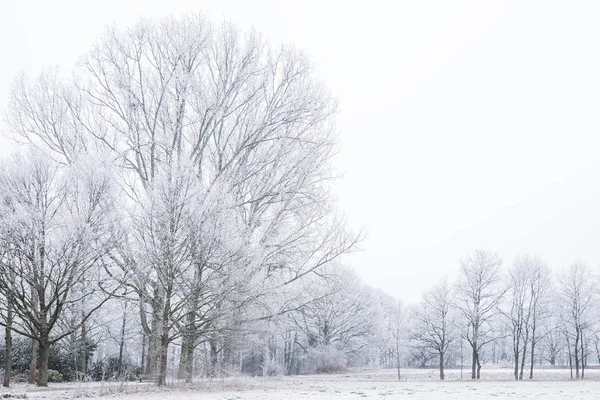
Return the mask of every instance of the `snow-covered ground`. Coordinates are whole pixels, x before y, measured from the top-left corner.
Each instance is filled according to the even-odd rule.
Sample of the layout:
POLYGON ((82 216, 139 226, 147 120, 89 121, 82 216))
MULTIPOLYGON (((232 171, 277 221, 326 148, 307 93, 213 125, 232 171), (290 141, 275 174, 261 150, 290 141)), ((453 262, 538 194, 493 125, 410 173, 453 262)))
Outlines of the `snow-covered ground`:
POLYGON ((482 380, 477 382, 466 379, 468 371, 464 371, 464 380, 460 380, 460 370, 449 370, 445 382, 436 381, 436 370, 402 370, 402 381, 398 383, 395 371, 390 370, 372 371, 357 371, 336 375, 264 378, 232 378, 223 380, 203 381, 190 386, 174 384, 163 390, 150 384, 130 383, 115 383, 56 384, 46 389, 23 386, 0 390, 0 397, 8 393, 17 396, 25 394, 29 399, 46 399, 51 400, 93 397, 128 400, 237 400, 282 399, 298 400, 313 399, 331 400, 336 399, 361 399, 368 398, 389 400, 398 399, 432 400, 445 399, 477 400, 493 398, 498 399, 570 399, 600 399, 600 370, 587 370, 585 381, 570 381, 568 370, 536 370, 537 378, 533 381, 513 382, 510 369, 482 370, 482 380))

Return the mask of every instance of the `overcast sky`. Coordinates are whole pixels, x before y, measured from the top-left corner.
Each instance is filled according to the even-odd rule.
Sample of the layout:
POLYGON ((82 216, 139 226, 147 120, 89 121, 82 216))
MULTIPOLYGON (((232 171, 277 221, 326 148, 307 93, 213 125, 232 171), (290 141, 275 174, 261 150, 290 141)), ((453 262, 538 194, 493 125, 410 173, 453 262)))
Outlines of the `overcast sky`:
MULTIPOLYGON (((479 247, 500 252, 507 264, 522 251, 537 254, 557 270, 578 259, 596 267, 600 264, 600 56, 600 2, 502 1, 258 1, 143 0, 61 1, 0 0, 0 108, 5 109, 12 81, 19 69, 34 75, 43 66, 57 64, 68 70, 110 22, 129 26, 140 16, 178 15, 188 11, 204 11, 217 21, 231 20, 243 28, 255 27, 273 42, 295 43, 315 62, 319 76, 339 100, 340 110, 337 121, 342 147, 336 166, 346 174, 337 186, 338 201, 355 229, 364 226, 368 233, 361 252, 346 257, 344 262, 356 268, 366 281, 410 302, 442 275, 456 276, 460 259, 479 247)), ((0 138, 0 155, 10 151, 11 142, 0 138)))

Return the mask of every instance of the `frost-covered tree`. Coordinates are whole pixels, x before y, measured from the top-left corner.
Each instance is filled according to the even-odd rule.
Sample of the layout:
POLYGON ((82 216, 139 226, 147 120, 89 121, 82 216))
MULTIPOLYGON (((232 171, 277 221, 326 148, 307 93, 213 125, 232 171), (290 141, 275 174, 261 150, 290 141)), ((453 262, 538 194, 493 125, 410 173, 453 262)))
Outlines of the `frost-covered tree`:
POLYGON ((373 294, 369 288, 365 287, 353 271, 342 268, 329 269, 326 278, 316 277, 306 282, 305 290, 311 300, 290 314, 291 319, 306 339, 307 352, 318 352, 334 350, 349 358, 358 353, 368 345, 368 339, 374 334, 373 329, 376 317, 373 294))
POLYGON ((595 294, 595 278, 590 268, 582 262, 576 262, 558 274, 558 293, 560 300, 559 306, 561 309, 560 313, 562 317, 561 324, 566 341, 571 372, 574 363, 576 379, 584 378, 589 350, 588 346, 590 339, 592 320, 594 316, 595 294))
POLYGON ((529 376, 532 380, 535 355, 535 347, 545 332, 540 332, 544 318, 547 318, 549 309, 548 297, 551 286, 551 278, 550 271, 544 262, 537 257, 525 255, 516 258, 509 271, 507 315, 512 339, 514 370, 515 380, 522 380, 524 372, 526 358, 529 350, 530 364, 529 376))
POLYGON ((463 336, 470 345, 472 353, 472 368, 471 375, 472 379, 480 379, 481 353, 484 346, 495 339, 492 320, 497 313, 497 307, 505 291, 501 284, 501 268, 502 262, 498 254, 482 250, 478 250, 461 262, 461 270, 458 284, 456 290, 456 303, 463 319, 463 336))
POLYGON ((217 345, 226 327, 218 318, 233 308, 249 308, 249 320, 268 317, 273 310, 259 306, 286 292, 291 284, 312 274, 353 248, 358 237, 347 234, 342 217, 337 216, 328 186, 335 175, 329 163, 337 148, 332 120, 337 106, 315 75, 312 67, 303 53, 289 46, 271 47, 259 34, 241 32, 229 24, 214 26, 200 15, 189 15, 180 19, 146 20, 125 31, 110 27, 86 55, 71 80, 61 80, 55 71, 46 71, 32 82, 24 76, 16 81, 8 110, 8 122, 13 134, 46 152, 63 164, 72 164, 85 155, 102 154, 119 170, 118 181, 126 197, 124 225, 129 229, 111 258, 113 278, 129 287, 129 297, 139 303, 141 323, 148 338, 147 373, 158 376, 158 384, 165 384, 167 348, 174 340, 182 340, 181 376, 191 380, 195 346, 207 339, 217 345))
POLYGON ((454 301, 454 296, 453 289, 445 279, 429 290, 423 293, 421 302, 418 307, 414 311, 413 319, 414 325, 410 333, 410 338, 419 346, 428 350, 439 359, 439 378, 444 381, 444 374, 445 356, 451 343, 454 339, 454 329, 455 323, 454 316, 452 312, 452 305, 454 301))
POLYGON ((0 322, 12 331, 35 340, 39 350, 39 358, 37 384, 46 387, 48 378, 48 356, 51 345, 71 334, 108 300, 116 288, 107 278, 104 269, 104 263, 116 240, 115 195, 111 176, 101 165, 83 163, 74 168, 63 167, 37 152, 15 156, 0 169, 0 195, 3 201, 0 210, 1 225, 0 238, 1 246, 9 252, 0 261, 0 293, 11 301, 2 306, 3 311, 14 313, 17 318, 0 322), (78 314, 70 325, 60 324, 72 306, 83 303, 87 305, 84 312, 78 314), (77 290, 77 285, 83 281, 92 282, 83 290, 77 290))

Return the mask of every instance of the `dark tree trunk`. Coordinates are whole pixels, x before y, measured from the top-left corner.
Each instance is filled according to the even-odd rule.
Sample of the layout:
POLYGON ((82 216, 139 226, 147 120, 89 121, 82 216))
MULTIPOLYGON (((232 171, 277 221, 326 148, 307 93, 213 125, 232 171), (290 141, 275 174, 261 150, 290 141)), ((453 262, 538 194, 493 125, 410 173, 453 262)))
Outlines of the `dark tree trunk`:
POLYGON ((581 379, 584 379, 585 370, 586 362, 586 357, 587 355, 585 353, 584 342, 585 340, 583 334, 583 330, 581 333, 581 342, 580 340, 581 346, 581 379))
POLYGON ((197 264, 194 273, 194 288, 187 315, 186 316, 186 324, 183 331, 181 354, 178 372, 178 378, 184 379, 187 384, 192 382, 194 358, 194 352, 198 336, 198 327, 196 323, 198 317, 197 310, 201 292, 204 266, 201 260, 197 264))
POLYGON ((5 339, 6 355, 5 370, 3 384, 4 387, 9 387, 12 373, 12 332, 11 330, 13 317, 12 304, 10 296, 7 300, 7 314, 6 318, 5 339))
POLYGON ((39 345, 37 341, 37 340, 32 339, 32 352, 30 366, 29 368, 28 381, 29 384, 35 384, 36 382, 36 375, 37 367, 38 353, 39 345))
POLYGON ((580 361, 579 352, 579 344, 580 334, 578 329, 576 329, 575 347, 574 358, 575 363, 576 379, 579 379, 580 377, 579 365, 580 361))
POLYGON ((153 318, 151 325, 151 331, 149 335, 148 346, 147 358, 146 363, 147 363, 146 372, 149 376, 155 376, 158 358, 160 357, 160 330, 161 324, 159 320, 153 318))
POLYGON ((535 319, 532 328, 531 352, 531 356, 530 369, 529 379, 533 379, 534 362, 535 350, 535 346, 536 342, 535 338, 536 328, 535 319))
POLYGON ((119 349, 118 366, 119 370, 118 371, 118 376, 122 376, 121 375, 123 371, 123 359, 124 345, 125 339, 126 317, 126 309, 123 313, 122 325, 120 335, 119 349))
POLYGON ((519 364, 519 359, 520 353, 518 349, 518 345, 517 343, 516 347, 513 352, 514 354, 514 376, 515 380, 518 380, 519 364))
POLYGON ((182 342, 180 360, 178 372, 178 378, 184 379, 186 383, 191 383, 193 375, 194 353, 194 335, 187 332, 185 336, 182 338, 182 342))
POLYGON ((520 367, 519 380, 522 380, 524 375, 525 357, 525 356, 527 352, 527 336, 525 336, 524 340, 523 349, 521 355, 521 363, 520 367))
POLYGON ((477 351, 476 346, 474 343, 472 346, 472 374, 471 378, 474 379, 478 378, 477 377, 477 351))
POLYGON ((211 339, 210 341, 209 339, 210 355, 210 376, 212 377, 216 377, 217 375, 218 359, 218 347, 217 342, 215 339, 211 339))
POLYGON ((48 386, 48 369, 49 349, 50 345, 48 336, 43 334, 39 341, 38 360, 38 367, 37 386, 45 387, 48 386))
POLYGON ((167 336, 163 334, 161 341, 160 356, 160 369, 158 381, 158 386, 165 386, 166 384, 167 369, 168 349, 169 342, 167 336))
POLYGON ((444 380, 445 377, 444 372, 444 353, 442 350, 439 354, 439 364, 440 380, 444 380))
POLYGON ((87 372, 88 351, 87 348, 87 328, 84 322, 81 327, 81 343, 79 347, 79 369, 83 377, 87 372))
POLYGON ((173 288, 169 283, 165 295, 165 302, 163 303, 162 312, 160 344, 160 349, 159 358, 160 362, 159 367, 160 368, 158 380, 158 386, 165 386, 166 384, 167 369, 168 347, 170 342, 169 333, 169 323, 171 315, 171 304, 170 304, 173 288))
MULTIPOLYGON (((142 328, 142 339, 141 358, 141 372, 144 373, 145 371, 145 361, 146 341, 146 334, 144 330, 142 328)), ((141 382, 141 377, 140 380, 141 382)))

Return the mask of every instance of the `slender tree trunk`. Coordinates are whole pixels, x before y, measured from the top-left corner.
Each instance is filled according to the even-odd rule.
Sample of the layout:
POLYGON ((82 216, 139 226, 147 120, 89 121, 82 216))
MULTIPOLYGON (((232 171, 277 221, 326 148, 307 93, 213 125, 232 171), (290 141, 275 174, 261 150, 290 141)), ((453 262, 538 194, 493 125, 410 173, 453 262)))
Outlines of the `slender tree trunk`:
POLYGON ((160 368, 158 381, 158 385, 162 386, 166 385, 168 347, 170 342, 169 335, 169 323, 171 315, 170 314, 171 311, 170 302, 173 289, 171 284, 169 284, 166 291, 161 324, 160 349, 160 368))
POLYGON ((397 369, 398 381, 401 381, 401 373, 400 362, 399 339, 397 336, 396 341, 396 363, 397 369))
POLYGON ((580 339, 581 347, 581 379, 584 379, 585 370, 586 358, 585 350, 584 346, 584 342, 583 329, 581 332, 581 341, 580 339))
POLYGON ((521 364, 519 376, 519 380, 523 380, 525 361, 525 355, 527 352, 527 339, 525 339, 522 353, 521 358, 521 364))
POLYGON ((124 345, 125 339, 126 317, 126 306, 125 304, 125 309, 123 313, 122 325, 120 335, 119 349, 118 366, 119 370, 118 371, 118 376, 120 377, 122 373, 123 369, 123 359, 124 345))
POLYGON ((576 379, 579 379, 580 377, 579 365, 580 361, 579 354, 579 342, 580 336, 579 329, 576 329, 575 348, 574 359, 575 357, 575 363, 576 379))
POLYGON ((518 342, 515 346, 513 353, 514 353, 514 376, 515 380, 518 380, 519 360, 520 352, 519 353, 518 342))
MULTIPOLYGON (((145 363, 146 341, 146 333, 143 328, 142 331, 142 339, 141 358, 141 369, 142 375, 145 371, 145 363)), ((142 378, 140 376, 140 382, 142 378)))
POLYGON ((536 339, 535 341, 536 327, 535 320, 534 320, 532 328, 531 350, 531 354, 530 369, 529 379, 533 379, 534 361, 536 339))
POLYGON ((570 345, 570 342, 567 334, 567 342, 568 356, 569 360, 570 376, 571 380, 573 380, 573 370, 572 357, 572 353, 570 345))
POLYGON ((87 342, 87 328, 84 322, 81 327, 81 342, 79 350, 79 369, 84 377, 87 372, 87 363, 88 359, 87 342))
POLYGON ((476 344, 472 344, 472 374, 471 378, 474 379, 478 378, 477 377, 477 353, 476 344))
POLYGON ((479 358, 479 353, 477 353, 476 361, 477 365, 477 380, 481 379, 480 378, 480 374, 481 366, 479 358))
POLYGON ((11 331, 13 319, 12 300, 9 296, 7 299, 7 313, 6 318, 5 339, 6 357, 4 377, 3 384, 4 387, 9 387, 12 373, 12 331, 11 331))
POLYGON ((444 375, 444 352, 442 351, 440 351, 439 356, 439 364, 440 376, 440 380, 444 380, 445 376, 444 375))

